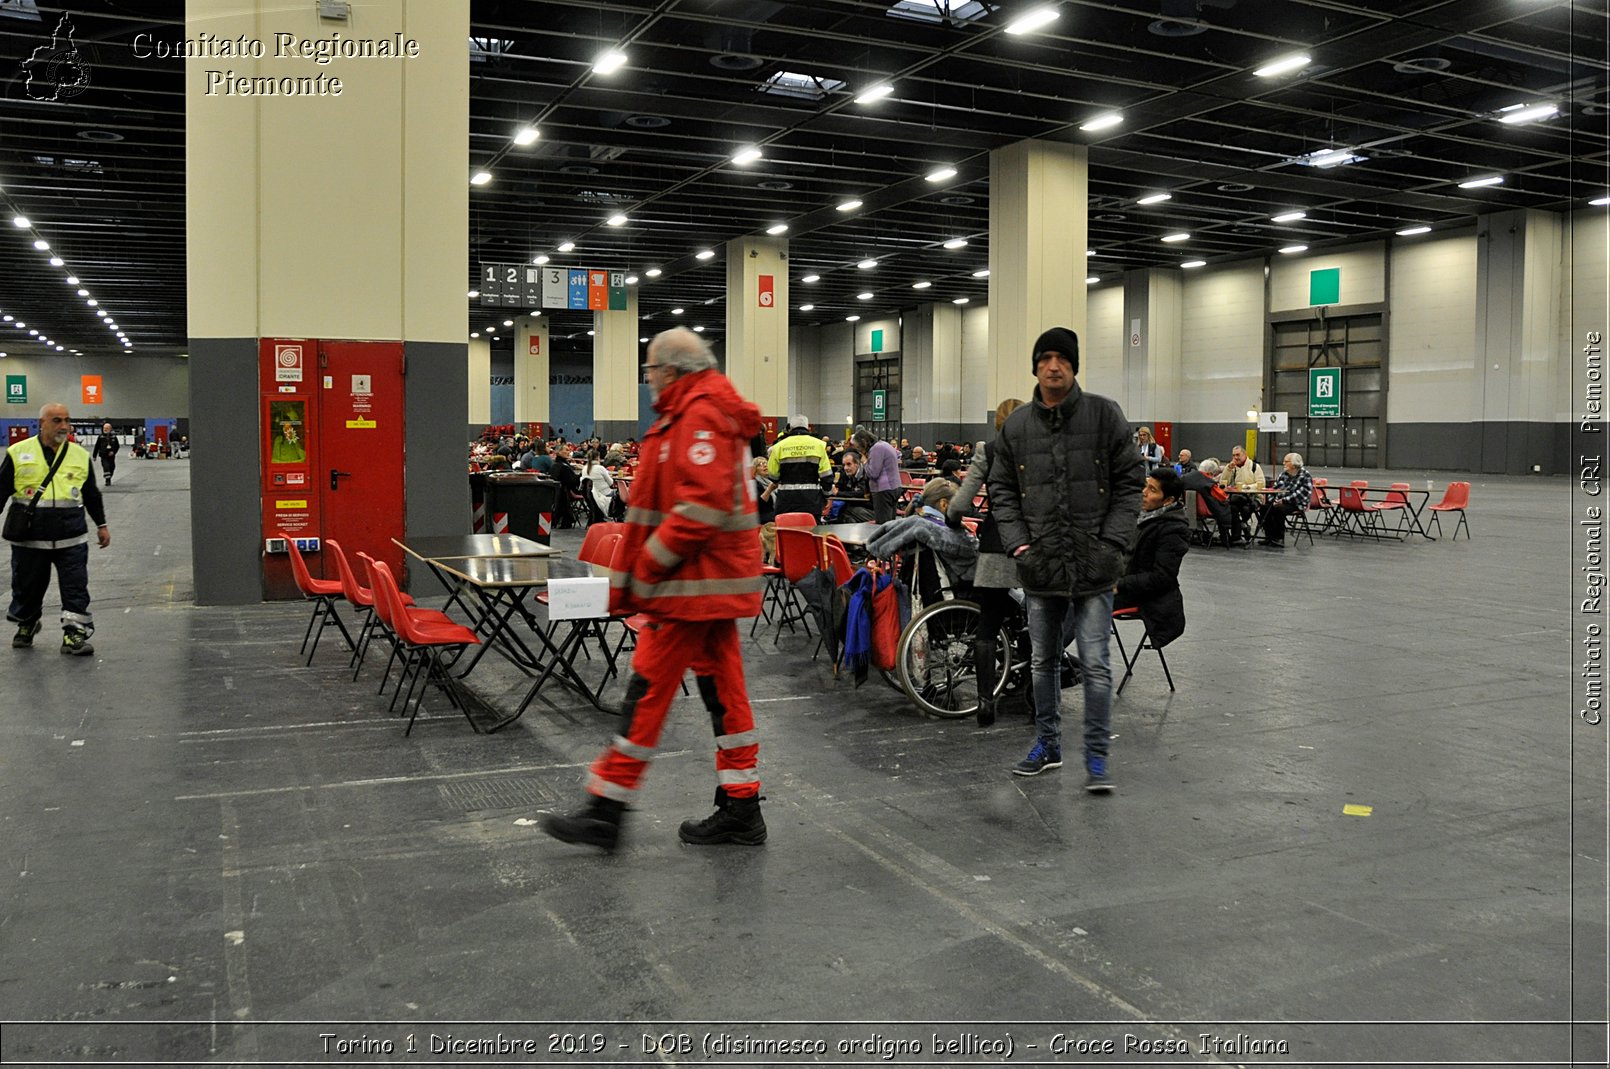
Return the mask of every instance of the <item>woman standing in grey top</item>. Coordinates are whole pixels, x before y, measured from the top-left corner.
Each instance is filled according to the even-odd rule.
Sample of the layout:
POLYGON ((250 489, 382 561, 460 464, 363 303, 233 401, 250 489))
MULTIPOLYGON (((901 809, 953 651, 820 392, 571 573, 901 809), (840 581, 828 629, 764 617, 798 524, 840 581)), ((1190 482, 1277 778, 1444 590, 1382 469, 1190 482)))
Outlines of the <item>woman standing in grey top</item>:
MULTIPOLYGON (((992 725, 996 716, 996 684, 995 639, 1004 621, 1016 608, 1010 590, 1019 584, 1016 567, 1005 552, 992 515, 986 513, 978 529, 979 549, 973 583, 973 600, 980 606, 980 618, 974 646, 975 666, 979 697, 977 721, 980 726, 992 725)), ((948 520, 957 525, 970 508, 975 497, 984 490, 989 468, 988 448, 984 440, 976 444, 970 467, 949 507, 948 520)), ((997 432, 1010 414, 1025 402, 1012 397, 1002 402, 996 410, 995 427, 997 432)))

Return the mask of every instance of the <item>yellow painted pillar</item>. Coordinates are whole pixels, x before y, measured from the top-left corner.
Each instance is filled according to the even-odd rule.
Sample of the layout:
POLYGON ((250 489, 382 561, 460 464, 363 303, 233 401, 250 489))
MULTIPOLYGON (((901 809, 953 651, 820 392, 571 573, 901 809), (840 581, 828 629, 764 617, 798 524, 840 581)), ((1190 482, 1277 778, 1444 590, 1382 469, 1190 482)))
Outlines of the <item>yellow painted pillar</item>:
POLYGON ((549 318, 522 313, 516 320, 514 359, 514 419, 516 423, 539 422, 546 424, 550 421, 550 353, 549 318))
POLYGON ((594 316, 594 351, 593 368, 595 433, 606 441, 617 441, 636 436, 640 420, 639 405, 641 374, 639 367, 644 346, 640 344, 637 308, 637 287, 627 287, 627 309, 612 311, 595 311, 594 316))
POLYGON ((757 404, 764 415, 789 415, 788 270, 788 242, 780 237, 746 236, 727 243, 727 280, 725 362, 726 373, 742 395, 757 404))

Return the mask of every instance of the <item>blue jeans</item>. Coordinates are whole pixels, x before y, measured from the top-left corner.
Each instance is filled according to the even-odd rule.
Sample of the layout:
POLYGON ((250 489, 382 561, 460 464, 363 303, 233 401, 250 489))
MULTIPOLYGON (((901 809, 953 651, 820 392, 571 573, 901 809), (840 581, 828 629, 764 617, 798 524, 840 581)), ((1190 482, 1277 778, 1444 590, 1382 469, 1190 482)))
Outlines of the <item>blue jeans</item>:
POLYGON ((1084 679, 1084 747, 1086 755, 1106 756, 1109 748, 1112 675, 1109 660, 1109 640, 1113 595, 1109 593, 1075 598, 1034 595, 1026 596, 1031 649, 1031 670, 1038 736, 1061 747, 1060 670, 1062 652, 1072 640, 1077 642, 1077 653, 1084 679))

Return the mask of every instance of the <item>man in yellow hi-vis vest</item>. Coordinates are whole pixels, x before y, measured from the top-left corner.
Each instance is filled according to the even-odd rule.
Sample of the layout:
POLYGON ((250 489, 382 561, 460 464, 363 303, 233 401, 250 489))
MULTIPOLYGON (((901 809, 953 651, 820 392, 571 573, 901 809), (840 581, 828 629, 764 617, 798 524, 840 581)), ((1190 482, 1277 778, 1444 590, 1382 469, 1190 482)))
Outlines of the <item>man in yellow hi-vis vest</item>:
POLYGON ((70 655, 92 655, 87 567, 89 531, 85 513, 97 524, 96 538, 103 549, 112 541, 105 519, 102 497, 91 470, 89 452, 70 440, 71 424, 67 406, 52 402, 41 407, 39 435, 10 445, 0 462, 0 486, 10 492, 3 537, 12 544, 12 596, 6 619, 19 625, 12 642, 13 648, 30 648, 41 625, 43 601, 54 565, 62 604, 61 620, 65 631, 61 652, 70 655))

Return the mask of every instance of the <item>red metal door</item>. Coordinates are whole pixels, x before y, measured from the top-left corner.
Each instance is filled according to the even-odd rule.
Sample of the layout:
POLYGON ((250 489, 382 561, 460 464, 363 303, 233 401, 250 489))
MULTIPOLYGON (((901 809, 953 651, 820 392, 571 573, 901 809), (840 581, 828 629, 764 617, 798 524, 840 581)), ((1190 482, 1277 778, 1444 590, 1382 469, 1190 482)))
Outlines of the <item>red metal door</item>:
MULTIPOLYGON (((324 538, 338 541, 356 567, 355 553, 361 551, 390 564, 395 576, 402 577, 402 551, 391 541, 404 535, 404 424, 403 343, 395 342, 324 341, 319 341, 318 402, 317 462, 311 475, 321 499, 320 513, 324 538)), ((326 577, 334 578, 333 564, 325 569, 326 577)))

